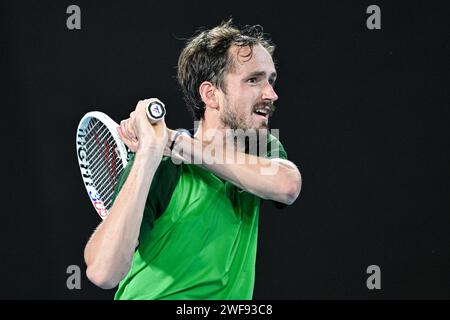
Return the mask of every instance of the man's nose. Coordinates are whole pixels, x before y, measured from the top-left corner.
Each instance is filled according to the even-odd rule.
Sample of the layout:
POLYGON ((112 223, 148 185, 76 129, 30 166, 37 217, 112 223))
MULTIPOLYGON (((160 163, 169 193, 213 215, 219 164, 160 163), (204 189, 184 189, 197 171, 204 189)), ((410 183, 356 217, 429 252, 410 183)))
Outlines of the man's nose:
POLYGON ((275 91, 273 87, 270 83, 267 83, 264 89, 263 94, 263 100, 270 100, 273 102, 277 100, 278 100, 278 96, 275 91))

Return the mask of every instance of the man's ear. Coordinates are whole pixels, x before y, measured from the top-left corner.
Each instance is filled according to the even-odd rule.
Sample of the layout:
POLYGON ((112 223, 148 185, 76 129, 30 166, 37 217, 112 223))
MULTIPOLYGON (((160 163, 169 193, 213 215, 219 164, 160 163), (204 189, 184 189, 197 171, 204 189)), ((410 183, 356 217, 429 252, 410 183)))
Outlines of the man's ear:
POLYGON ((203 81, 205 82, 202 82, 199 88, 199 93, 202 99, 202 100, 205 104, 206 108, 211 108, 218 109, 219 105, 218 95, 217 94, 218 89, 212 83, 208 81, 203 81))

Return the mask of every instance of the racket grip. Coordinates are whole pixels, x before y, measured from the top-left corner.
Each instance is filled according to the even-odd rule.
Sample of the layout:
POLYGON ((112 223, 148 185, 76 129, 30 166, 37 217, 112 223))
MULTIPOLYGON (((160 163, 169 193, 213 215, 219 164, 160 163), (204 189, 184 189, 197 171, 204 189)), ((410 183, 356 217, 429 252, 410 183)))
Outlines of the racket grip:
POLYGON ((160 120, 165 116, 166 112, 165 105, 161 102, 153 101, 147 106, 146 110, 147 116, 150 122, 153 124, 160 120))

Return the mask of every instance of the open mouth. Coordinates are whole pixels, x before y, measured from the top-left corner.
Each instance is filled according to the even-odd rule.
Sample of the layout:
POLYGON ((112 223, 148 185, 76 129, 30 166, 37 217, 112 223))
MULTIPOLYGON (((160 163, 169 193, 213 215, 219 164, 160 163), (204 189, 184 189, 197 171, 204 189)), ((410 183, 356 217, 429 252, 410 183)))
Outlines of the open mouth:
POLYGON ((267 108, 257 108, 254 112, 255 114, 268 118, 270 114, 270 110, 267 108))

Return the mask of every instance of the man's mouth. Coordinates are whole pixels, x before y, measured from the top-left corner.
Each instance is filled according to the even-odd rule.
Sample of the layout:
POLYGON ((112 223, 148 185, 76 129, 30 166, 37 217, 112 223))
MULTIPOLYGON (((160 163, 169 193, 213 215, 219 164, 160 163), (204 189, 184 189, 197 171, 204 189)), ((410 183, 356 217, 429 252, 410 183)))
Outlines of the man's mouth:
POLYGON ((261 116, 268 117, 269 114, 268 110, 264 109, 258 109, 254 111, 254 113, 261 116))
POLYGON ((253 112, 258 115, 263 117, 268 118, 272 115, 273 111, 273 107, 268 105, 264 106, 259 106, 255 108, 253 112))

